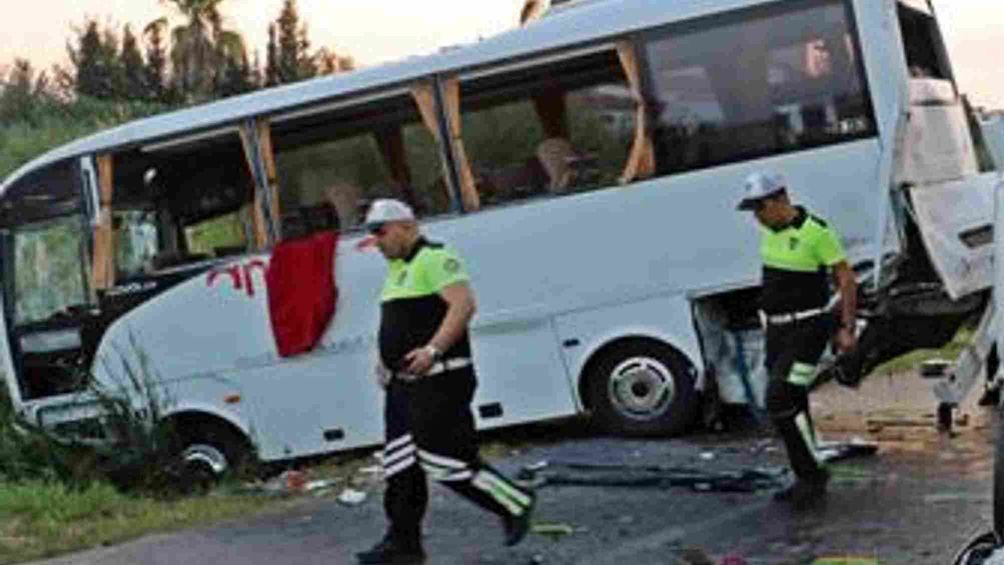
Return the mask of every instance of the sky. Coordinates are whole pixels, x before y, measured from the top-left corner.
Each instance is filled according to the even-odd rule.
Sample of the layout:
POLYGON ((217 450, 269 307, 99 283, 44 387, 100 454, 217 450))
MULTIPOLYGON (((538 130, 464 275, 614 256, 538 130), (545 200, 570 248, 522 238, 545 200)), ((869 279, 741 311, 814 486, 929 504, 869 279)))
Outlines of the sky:
MULTIPOLYGON (((368 65, 433 51, 442 46, 471 41, 514 27, 523 0, 298 0, 301 21, 307 22, 313 47, 327 47, 342 55, 351 55, 361 64, 368 65)), ((15 56, 27 57, 39 68, 66 61, 66 44, 72 25, 79 25, 88 17, 119 25, 131 23, 137 31, 156 18, 172 14, 171 8, 156 0, 30 0, 10 3, 5 14, 5 29, 0 37, 0 65, 10 63, 15 56)), ((1004 2, 997 0, 934 0, 950 55, 961 90, 969 95, 975 104, 1004 109, 1004 2)), ((278 17, 283 0, 225 0, 222 4, 226 25, 242 34, 252 48, 257 48, 264 59, 268 23, 278 17)))

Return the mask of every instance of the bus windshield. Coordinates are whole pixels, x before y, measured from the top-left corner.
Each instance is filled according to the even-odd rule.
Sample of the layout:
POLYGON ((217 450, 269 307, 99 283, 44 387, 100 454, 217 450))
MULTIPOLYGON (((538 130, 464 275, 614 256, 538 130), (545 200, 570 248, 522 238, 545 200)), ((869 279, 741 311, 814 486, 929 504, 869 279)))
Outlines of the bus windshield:
POLYGON ((16 256, 15 297, 16 322, 18 326, 44 321, 72 307, 87 303, 87 289, 85 281, 85 264, 83 260, 83 236, 82 221, 79 216, 68 216, 25 225, 14 230, 14 248, 16 256))

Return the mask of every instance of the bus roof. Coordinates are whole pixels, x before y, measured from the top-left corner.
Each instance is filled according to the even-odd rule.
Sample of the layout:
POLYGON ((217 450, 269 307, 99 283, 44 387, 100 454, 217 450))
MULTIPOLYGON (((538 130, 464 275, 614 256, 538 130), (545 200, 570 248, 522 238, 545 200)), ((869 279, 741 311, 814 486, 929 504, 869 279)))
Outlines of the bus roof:
POLYGON ((27 163, 6 178, 0 189, 1 197, 8 187, 30 171, 58 161, 115 148, 181 136, 187 133, 234 125, 243 119, 272 114, 315 104, 347 94, 409 82, 431 74, 457 72, 504 60, 516 60, 543 52, 600 40, 633 31, 728 10, 767 3, 774 0, 676 0, 669 6, 665 0, 600 0, 589 2, 574 2, 522 27, 467 45, 445 48, 435 54, 412 57, 389 63, 253 92, 129 122, 57 147, 27 163))

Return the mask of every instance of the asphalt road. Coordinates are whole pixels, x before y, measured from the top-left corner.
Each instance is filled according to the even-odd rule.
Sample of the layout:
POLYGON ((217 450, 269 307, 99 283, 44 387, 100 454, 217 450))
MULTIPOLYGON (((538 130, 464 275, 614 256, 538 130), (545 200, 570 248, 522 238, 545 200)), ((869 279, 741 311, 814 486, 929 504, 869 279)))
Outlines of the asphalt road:
MULTIPOLYGON (((934 404, 929 385, 912 376, 874 376, 857 392, 829 385, 813 397, 817 424, 826 439, 866 438, 879 441, 878 455, 833 464, 834 478, 826 505, 802 513, 772 502, 768 492, 746 493, 697 492, 681 487, 541 486, 535 522, 567 524, 573 532, 556 538, 532 533, 518 548, 504 548, 498 522, 437 485, 433 490, 425 541, 431 564, 714 564, 731 555, 748 564, 800 564, 828 557, 872 558, 883 564, 946 564, 970 536, 987 529, 990 520, 992 458, 989 414, 971 405, 963 410, 965 422, 952 438, 934 430, 934 404)), ((366 502, 352 508, 335 503, 332 497, 307 497, 293 509, 208 528, 147 537, 125 544, 40 562, 46 564, 165 565, 205 563, 215 565, 354 564, 353 553, 378 540, 384 528, 378 485, 374 485, 366 502)), ((669 441, 646 441, 590 437, 575 429, 546 427, 529 445, 497 463, 510 473, 540 460, 627 465, 629 469, 655 465, 684 465, 714 471, 783 465, 779 442, 753 434, 708 436, 669 441)), ((520 433, 533 436, 537 427, 520 433)))

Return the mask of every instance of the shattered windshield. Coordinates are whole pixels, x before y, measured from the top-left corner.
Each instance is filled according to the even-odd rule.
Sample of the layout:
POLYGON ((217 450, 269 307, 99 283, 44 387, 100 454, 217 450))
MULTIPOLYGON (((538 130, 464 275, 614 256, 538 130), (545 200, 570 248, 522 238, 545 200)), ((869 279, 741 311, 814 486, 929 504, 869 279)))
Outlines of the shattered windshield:
POLYGON ((83 230, 82 221, 79 216, 70 216, 26 225, 17 229, 14 234, 16 323, 20 325, 46 320, 71 306, 81 305, 87 303, 82 244, 83 230))

